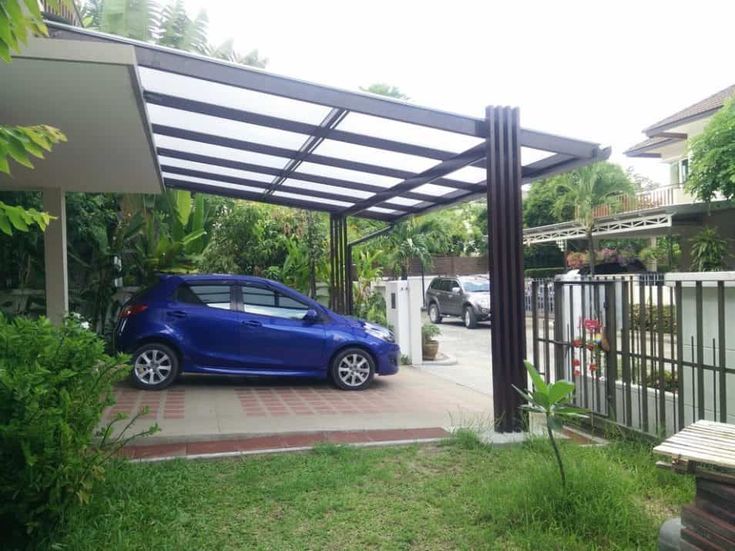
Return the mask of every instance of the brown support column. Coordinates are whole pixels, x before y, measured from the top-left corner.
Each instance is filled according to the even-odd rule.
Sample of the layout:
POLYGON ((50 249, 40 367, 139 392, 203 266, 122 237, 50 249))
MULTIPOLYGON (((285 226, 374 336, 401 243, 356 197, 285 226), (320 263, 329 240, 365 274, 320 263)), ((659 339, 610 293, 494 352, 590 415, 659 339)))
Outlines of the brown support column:
POLYGON ((511 385, 523 389, 527 388, 527 377, 523 361, 526 357, 522 234, 520 130, 518 109, 506 107, 487 107, 486 114, 488 131, 487 142, 487 195, 488 217, 488 247, 490 254, 491 322, 491 347, 495 427, 498 432, 516 432, 522 430, 521 398, 511 385))
POLYGON ((347 294, 348 275, 347 260, 347 234, 346 217, 339 215, 333 213, 330 217, 330 259, 331 263, 330 286, 330 307, 335 311, 339 313, 346 313, 347 303, 348 299, 347 294))

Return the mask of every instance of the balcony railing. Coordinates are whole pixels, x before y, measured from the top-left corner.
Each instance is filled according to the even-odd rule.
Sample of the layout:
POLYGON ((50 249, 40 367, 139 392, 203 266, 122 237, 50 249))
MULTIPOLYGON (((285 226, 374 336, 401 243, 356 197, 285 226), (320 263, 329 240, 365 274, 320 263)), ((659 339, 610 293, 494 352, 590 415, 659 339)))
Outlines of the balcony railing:
POLYGON ((81 17, 75 3, 70 2, 68 6, 63 3, 59 3, 56 5, 45 0, 40 0, 41 9, 47 18, 56 20, 75 26, 81 26, 81 17))
POLYGON ((594 217, 603 217, 617 214, 644 210, 661 207, 684 204, 690 204, 695 202, 695 199, 686 192, 683 185, 679 184, 675 184, 654 189, 638 193, 633 196, 623 196, 614 198, 606 204, 598 207, 594 210, 594 217))

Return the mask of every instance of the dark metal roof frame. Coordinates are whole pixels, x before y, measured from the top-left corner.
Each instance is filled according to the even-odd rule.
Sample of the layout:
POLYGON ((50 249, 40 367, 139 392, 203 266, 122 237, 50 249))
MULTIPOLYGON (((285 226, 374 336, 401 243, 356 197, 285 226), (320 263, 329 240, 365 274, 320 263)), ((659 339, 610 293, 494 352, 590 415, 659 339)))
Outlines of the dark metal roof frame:
MULTIPOLYGON (((487 169, 485 139, 488 133, 486 120, 427 108, 371 94, 341 90, 272 74, 265 71, 168 48, 55 23, 48 23, 53 38, 110 42, 133 46, 139 66, 162 72, 328 107, 329 111, 318 125, 287 118, 288 110, 277 116, 216 104, 216 93, 205 101, 184 97, 186 91, 175 88, 156 91, 146 90, 143 95, 147 103, 181 112, 183 117, 190 113, 303 135, 305 141, 296 149, 250 141, 246 132, 220 135, 164 124, 151 124, 153 135, 185 140, 189 144, 181 150, 169 145, 156 149, 167 186, 348 215, 356 215, 390 221, 484 195, 486 188, 485 180, 473 182, 451 177, 457 170, 467 167, 487 169), (479 144, 459 152, 341 129, 341 124, 350 112, 362 114, 481 139, 479 144), (275 157, 284 160, 284 166, 277 168, 196 151, 196 143, 275 157), (321 154, 320 147, 326 139, 372 150, 378 164, 321 154), (382 164, 381 150, 438 163, 418 173, 382 164), (305 171, 304 162, 363 174, 362 183, 346 177, 323 176, 305 171), (263 180, 222 174, 222 167, 273 177, 263 180), (369 183, 374 176, 394 178, 400 181, 389 187, 369 183), (418 189, 427 183, 451 189, 432 193, 418 189), (400 204, 399 198, 416 202, 410 205, 400 204), (185 165, 198 162, 202 169, 185 165), (166 159, 183 161, 181 166, 166 159), (331 187, 319 188, 308 183, 331 187)), ((610 150, 601 150, 597 144, 518 128, 518 141, 521 146, 553 153, 549 157, 522 167, 522 181, 544 177, 608 157, 610 150)))

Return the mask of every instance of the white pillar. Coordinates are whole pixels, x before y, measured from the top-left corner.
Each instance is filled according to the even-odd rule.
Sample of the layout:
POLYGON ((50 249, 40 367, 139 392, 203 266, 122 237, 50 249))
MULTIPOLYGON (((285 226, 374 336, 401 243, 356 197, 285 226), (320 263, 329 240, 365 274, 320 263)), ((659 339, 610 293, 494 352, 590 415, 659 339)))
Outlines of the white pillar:
POLYGON ((46 316, 55 324, 60 325, 68 311, 68 279, 65 194, 63 190, 57 188, 43 190, 43 209, 56 218, 48 226, 44 234, 45 283, 46 297, 46 316))

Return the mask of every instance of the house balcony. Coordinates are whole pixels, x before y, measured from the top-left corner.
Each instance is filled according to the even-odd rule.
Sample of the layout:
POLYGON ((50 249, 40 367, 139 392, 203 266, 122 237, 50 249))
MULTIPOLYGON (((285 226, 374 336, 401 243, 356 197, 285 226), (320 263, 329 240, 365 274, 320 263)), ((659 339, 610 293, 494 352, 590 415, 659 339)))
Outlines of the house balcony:
POLYGON ((699 202, 685 190, 683 184, 674 184, 640 192, 630 197, 616 197, 604 205, 599 206, 594 211, 594 218, 600 218, 616 214, 626 213, 646 210, 661 207, 677 205, 691 204, 699 202))

